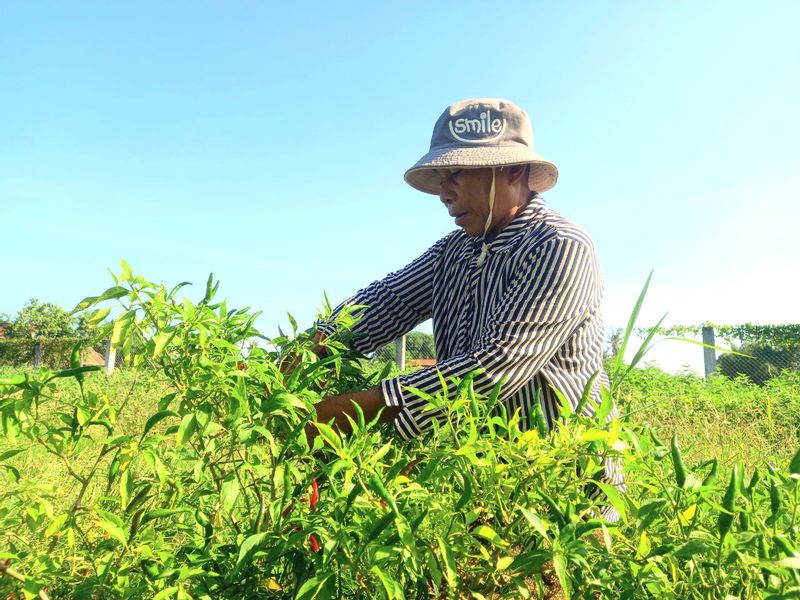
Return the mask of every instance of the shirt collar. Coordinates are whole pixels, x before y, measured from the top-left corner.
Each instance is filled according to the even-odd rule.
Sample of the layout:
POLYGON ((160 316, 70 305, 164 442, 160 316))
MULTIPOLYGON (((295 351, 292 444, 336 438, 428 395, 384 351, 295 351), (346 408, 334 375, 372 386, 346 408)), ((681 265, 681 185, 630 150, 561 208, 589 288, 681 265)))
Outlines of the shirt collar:
MULTIPOLYGON (((512 220, 489 245, 489 255, 504 252, 513 248, 520 240, 524 232, 545 206, 544 202, 540 196, 533 196, 528 203, 512 220)), ((458 257, 459 260, 470 259, 479 252, 484 240, 484 236, 467 238, 467 242, 463 245, 458 257)))

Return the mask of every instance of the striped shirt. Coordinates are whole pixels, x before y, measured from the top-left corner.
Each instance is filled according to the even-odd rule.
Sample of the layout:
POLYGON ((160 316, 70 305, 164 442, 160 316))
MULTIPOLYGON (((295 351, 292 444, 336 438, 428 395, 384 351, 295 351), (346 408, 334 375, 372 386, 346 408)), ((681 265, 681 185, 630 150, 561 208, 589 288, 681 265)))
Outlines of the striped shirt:
MULTIPOLYGON (((534 195, 531 200, 489 245, 488 255, 482 265, 478 260, 483 238, 471 238, 461 230, 451 232, 409 265, 364 288, 340 305, 365 305, 354 328, 354 348, 366 354, 412 329, 416 325, 432 317, 438 364, 382 382, 381 386, 386 405, 401 408, 394 422, 399 436, 408 440, 428 430, 438 413, 424 410, 428 403, 407 388, 415 388, 434 395, 442 391, 440 376, 461 378, 478 369, 482 369, 472 382, 476 393, 487 394, 502 381, 500 398, 510 413, 521 411, 521 428, 527 429, 534 401, 539 397, 548 426, 552 427, 559 416, 559 401, 553 389, 559 390, 575 408, 590 377, 599 372, 590 396, 599 403, 601 387, 609 384, 603 368, 603 326, 599 312, 602 295, 602 275, 592 240, 582 229, 546 206, 540 197, 534 195)), ((622 483, 621 473, 608 460, 603 480, 618 485, 622 483)), ((323 324, 319 329, 330 334, 330 328, 323 324)), ((591 403, 587 403, 586 412, 592 412, 591 403)))

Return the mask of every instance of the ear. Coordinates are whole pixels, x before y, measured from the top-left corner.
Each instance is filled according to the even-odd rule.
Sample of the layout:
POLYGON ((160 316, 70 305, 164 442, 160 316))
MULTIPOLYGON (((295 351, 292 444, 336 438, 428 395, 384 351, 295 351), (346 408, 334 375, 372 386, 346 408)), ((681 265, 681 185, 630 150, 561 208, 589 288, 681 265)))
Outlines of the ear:
MULTIPOLYGON (((508 183, 511 185, 516 184, 525 179, 528 171, 528 165, 515 165, 501 168, 507 175, 508 183)), ((526 179, 525 183, 527 183, 526 179)))

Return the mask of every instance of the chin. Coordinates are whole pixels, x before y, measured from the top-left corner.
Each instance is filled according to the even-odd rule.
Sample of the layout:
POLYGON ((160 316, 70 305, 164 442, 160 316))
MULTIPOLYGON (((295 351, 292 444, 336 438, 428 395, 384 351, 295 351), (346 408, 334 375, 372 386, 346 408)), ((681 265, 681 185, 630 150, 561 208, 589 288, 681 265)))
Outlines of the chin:
POLYGON ((461 228, 465 233, 467 236, 475 238, 475 237, 479 237, 481 236, 483 232, 477 230, 473 230, 469 228, 461 227, 461 228))

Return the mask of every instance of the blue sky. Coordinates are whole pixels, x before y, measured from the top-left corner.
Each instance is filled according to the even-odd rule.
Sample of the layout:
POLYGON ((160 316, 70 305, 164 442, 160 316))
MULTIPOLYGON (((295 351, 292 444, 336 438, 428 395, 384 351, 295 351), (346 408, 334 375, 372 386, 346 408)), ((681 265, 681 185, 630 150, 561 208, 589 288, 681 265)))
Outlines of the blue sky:
POLYGON ((111 285, 107 270, 124 257, 138 273, 159 282, 195 281, 199 296, 209 271, 222 280, 221 290, 231 304, 262 310, 261 330, 273 335, 288 311, 309 324, 326 291, 336 301, 411 260, 455 226, 437 200, 405 185, 401 174, 426 151, 433 122, 448 104, 467 97, 503 96, 525 107, 533 120, 537 149, 558 164, 561 179, 545 200, 582 225, 595 237, 606 275, 606 321, 621 326, 649 270, 656 270, 643 321, 652 323, 665 311, 674 323, 797 322, 800 201, 800 36, 800 2, 776 0, 769 2, 503 2, 290 3, 224 2, 0 2, 0 251, 0 313, 15 314, 30 296, 69 307, 111 285))

